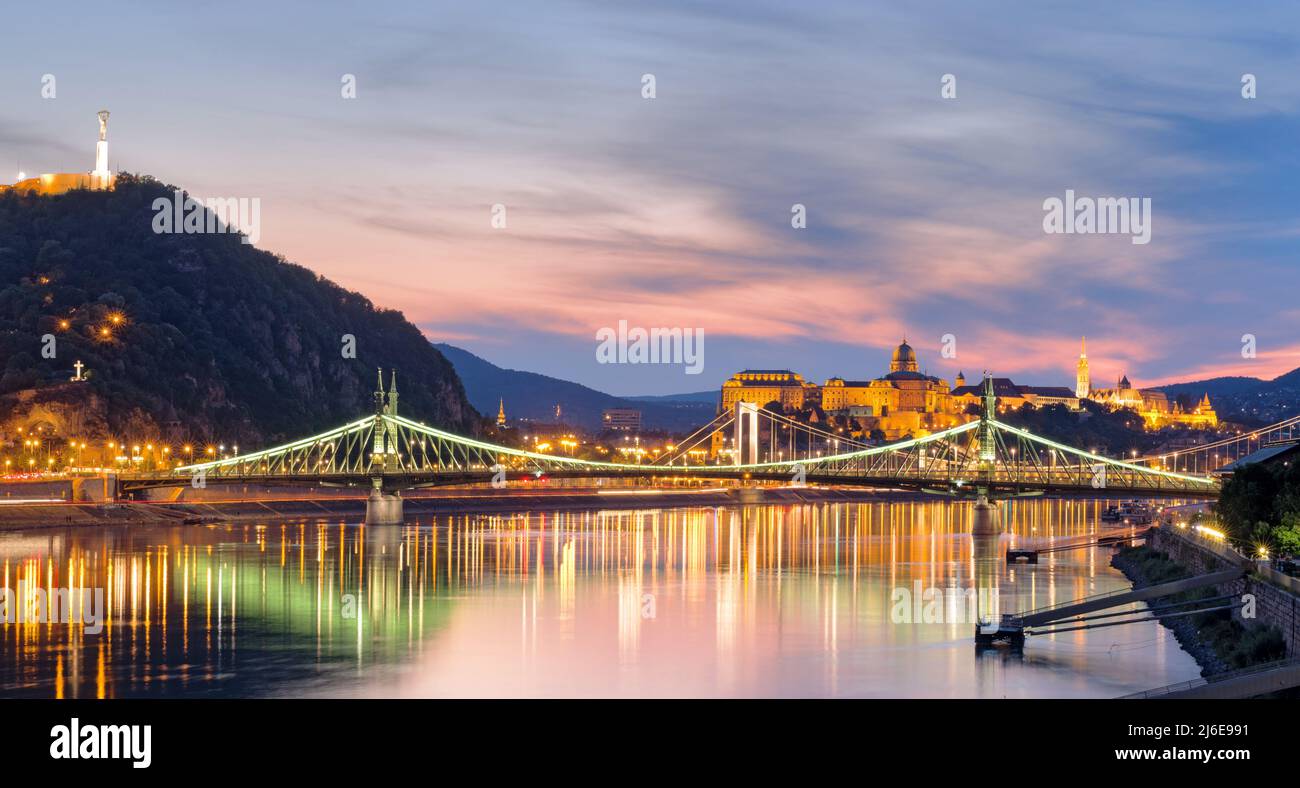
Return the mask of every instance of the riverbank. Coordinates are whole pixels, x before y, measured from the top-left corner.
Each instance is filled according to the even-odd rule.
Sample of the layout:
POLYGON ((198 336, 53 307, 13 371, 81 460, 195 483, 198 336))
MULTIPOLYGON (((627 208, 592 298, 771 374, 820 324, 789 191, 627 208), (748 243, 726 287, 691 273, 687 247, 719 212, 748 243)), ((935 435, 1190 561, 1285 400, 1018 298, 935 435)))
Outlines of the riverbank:
MULTIPOLYGON (((1171 631, 1179 643, 1197 662, 1206 678, 1230 671, 1284 658, 1287 646, 1277 626, 1262 623, 1246 626, 1227 609, 1214 612, 1160 619, 1161 624, 1171 631)), ((1168 554, 1148 545, 1123 548, 1112 557, 1111 564, 1132 581, 1136 589, 1173 581, 1199 573, 1175 561, 1168 554)), ((1149 600, 1150 607, 1167 604, 1219 597, 1232 593, 1231 589, 1215 587, 1149 600)))

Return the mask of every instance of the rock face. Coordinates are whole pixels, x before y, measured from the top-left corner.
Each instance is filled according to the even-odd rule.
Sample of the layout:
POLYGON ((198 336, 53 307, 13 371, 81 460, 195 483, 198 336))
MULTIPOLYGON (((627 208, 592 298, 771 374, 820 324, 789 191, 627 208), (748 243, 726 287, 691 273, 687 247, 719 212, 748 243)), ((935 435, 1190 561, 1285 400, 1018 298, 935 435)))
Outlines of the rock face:
POLYGON ((17 428, 48 422, 67 438, 241 443, 249 448, 304 436, 369 414, 378 367, 397 368, 403 415, 457 431, 474 433, 480 421, 451 365, 400 312, 375 308, 368 299, 227 234, 158 234, 152 229, 154 199, 171 199, 174 189, 147 178, 122 175, 113 192, 73 192, 57 197, 0 194, 0 430, 12 444, 17 428), (72 381, 77 361, 83 362, 83 381, 72 381))

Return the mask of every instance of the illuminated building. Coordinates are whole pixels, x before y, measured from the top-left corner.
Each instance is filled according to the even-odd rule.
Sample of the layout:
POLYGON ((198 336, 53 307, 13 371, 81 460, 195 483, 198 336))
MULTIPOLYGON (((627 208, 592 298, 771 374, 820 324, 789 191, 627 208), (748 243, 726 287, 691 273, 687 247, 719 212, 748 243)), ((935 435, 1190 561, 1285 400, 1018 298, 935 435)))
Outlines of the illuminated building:
POLYGON ((640 410, 624 408, 613 408, 602 410, 602 427, 607 430, 633 432, 639 432, 642 424, 642 414, 640 410))
POLYGON ((953 405, 948 381, 921 373, 914 349, 904 340, 895 350, 891 358, 889 372, 882 377, 867 381, 848 381, 837 377, 827 380, 822 389, 822 409, 828 413, 853 417, 864 408, 869 408, 873 420, 862 423, 865 428, 882 431, 887 439, 891 440, 909 435, 918 437, 959 424, 967 419, 953 405))
POLYGON ((1112 410, 1131 409, 1141 415, 1145 427, 1151 431, 1173 425, 1182 425, 1198 428, 1210 428, 1218 426, 1217 414, 1208 397, 1208 393, 1204 394, 1196 406, 1186 410, 1176 403, 1171 404, 1166 394, 1158 390, 1134 388, 1125 374, 1117 382, 1115 388, 1094 390, 1090 395, 1091 400, 1112 410))
MULTIPOLYGON (((880 432, 890 441, 909 436, 919 437, 969 421, 971 406, 978 405, 983 393, 980 385, 966 385, 965 375, 959 372, 951 389, 947 381, 921 372, 915 350, 905 340, 893 351, 888 374, 869 380, 850 380, 834 376, 818 387, 790 370, 746 370, 734 375, 721 386, 720 412, 731 411, 740 400, 764 407, 776 402, 785 412, 811 411, 810 417, 817 417, 817 408, 827 416, 847 420, 855 432, 880 432)), ((993 378, 998 411, 1061 405, 1073 411, 1081 410, 1081 400, 1088 399, 1112 409, 1131 408, 1140 414, 1147 430, 1168 426, 1217 427, 1218 417, 1206 394, 1195 407, 1184 409, 1157 390, 1135 389, 1126 377, 1121 378, 1114 389, 1092 389, 1085 339, 1081 340, 1074 387, 1020 385, 1008 378, 993 378)), ((724 437, 715 435, 715 450, 724 437)))
POLYGON ((967 421, 967 417, 953 406, 948 381, 921 373, 914 349, 905 340, 894 350, 888 374, 872 380, 848 380, 835 376, 819 387, 788 370, 747 370, 734 375, 722 385, 720 404, 723 411, 732 409, 739 400, 763 406, 776 402, 789 411, 803 411, 818 405, 825 414, 854 419, 864 430, 879 430, 890 440, 909 435, 917 437, 967 421))
POLYGON ((757 404, 761 407, 771 402, 777 402, 786 409, 801 410, 818 400, 818 386, 804 380, 799 374, 786 370, 746 370, 735 374, 722 385, 720 402, 722 411, 728 411, 734 408, 736 402, 743 401, 757 404))
MULTIPOLYGON (((994 377, 993 382, 997 410, 1003 412, 1020 408, 1027 405, 1033 407, 1045 407, 1060 404, 1074 411, 1080 410, 1080 400, 1068 387, 1054 387, 1032 386, 1017 384, 1009 378, 1000 378, 994 377)), ((953 400, 959 411, 964 412, 972 405, 978 405, 984 393, 981 384, 955 388, 952 393, 953 400)))
POLYGON ((114 185, 116 177, 108 168, 107 120, 110 114, 106 109, 98 113, 100 128, 96 149, 96 161, 94 170, 87 173, 59 173, 45 174, 32 178, 21 179, 11 185, 0 185, 0 194, 10 191, 34 193, 46 196, 59 195, 76 189, 99 190, 111 189, 114 185))

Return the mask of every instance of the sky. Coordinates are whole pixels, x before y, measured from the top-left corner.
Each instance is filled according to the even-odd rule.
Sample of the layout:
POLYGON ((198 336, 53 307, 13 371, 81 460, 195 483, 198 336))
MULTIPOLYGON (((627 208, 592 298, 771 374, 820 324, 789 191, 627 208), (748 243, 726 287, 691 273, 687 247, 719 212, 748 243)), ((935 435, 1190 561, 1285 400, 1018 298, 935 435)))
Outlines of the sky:
POLYGON ((1072 386, 1081 335, 1086 335, 1094 385, 1107 385, 1122 373, 1141 386, 1232 374, 1269 378, 1300 366, 1300 154, 1300 5, 1277 3, 874 3, 665 2, 150 3, 8 7, 0 12, 0 183, 27 174, 90 170, 99 109, 108 108, 111 168, 152 175, 203 197, 258 197, 262 203, 260 245, 403 313, 432 339, 456 344, 503 366, 542 372, 622 395, 707 391, 741 368, 789 368, 812 380, 879 377, 904 335, 928 373, 948 378, 988 371, 1023 383, 1072 386), (1043 201, 1078 196, 1150 198, 1151 241, 1135 245, 1130 234, 1048 234, 1043 201), (599 363, 596 333, 619 323, 703 331, 703 366, 599 363), (806 228, 792 227, 793 205, 805 206, 806 228), (1244 74, 1254 74, 1256 98, 1242 97, 1244 74), (55 98, 41 96, 46 73, 56 79, 55 98), (341 95, 348 74, 355 76, 356 98, 341 95), (1255 337, 1255 357, 1242 357, 1246 334, 1255 337), (505 206, 505 227, 492 226, 496 205, 505 206), (654 98, 646 98, 644 75, 654 75, 654 98))

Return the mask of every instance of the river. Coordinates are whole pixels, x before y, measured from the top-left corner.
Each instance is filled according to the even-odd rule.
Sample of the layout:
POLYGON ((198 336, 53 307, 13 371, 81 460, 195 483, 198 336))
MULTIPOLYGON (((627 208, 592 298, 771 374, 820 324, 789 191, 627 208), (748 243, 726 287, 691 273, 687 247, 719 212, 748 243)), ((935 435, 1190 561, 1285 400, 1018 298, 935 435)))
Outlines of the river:
POLYGON ((37 617, 35 585, 50 599, 88 600, 81 621, 0 623, 0 697, 552 697, 1110 697, 1197 677, 1199 668, 1164 628, 1149 622, 1030 638, 1022 652, 974 649, 973 618, 1061 602, 1130 586, 1109 564, 1110 548, 1092 547, 1043 554, 1039 565, 1005 563, 1006 547, 1075 542, 1096 531, 1102 501, 1041 499, 1003 503, 1003 535, 976 539, 969 534, 970 504, 931 499, 872 503, 449 515, 387 528, 335 522, 61 528, 0 532, 0 557, 11 621, 26 596, 28 619, 37 617), (96 618, 95 589, 103 589, 96 618))

